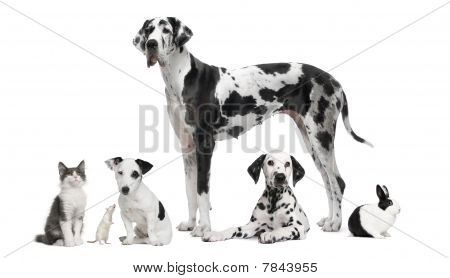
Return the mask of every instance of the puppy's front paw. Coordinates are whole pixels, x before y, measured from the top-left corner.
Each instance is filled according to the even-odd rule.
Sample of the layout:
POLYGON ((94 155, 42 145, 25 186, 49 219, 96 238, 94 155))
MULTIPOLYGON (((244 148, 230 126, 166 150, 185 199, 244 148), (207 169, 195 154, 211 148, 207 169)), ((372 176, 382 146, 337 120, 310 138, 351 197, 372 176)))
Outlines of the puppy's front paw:
POLYGON ((202 238, 203 241, 208 242, 224 241, 225 240, 225 236, 220 232, 211 231, 209 232, 205 232, 202 238))
POLYGON ((259 238, 259 242, 263 244, 268 244, 275 243, 276 241, 275 234, 272 232, 265 232, 261 234, 260 234, 259 238))
POLYGON ((199 225, 194 228, 191 233, 191 236, 196 237, 201 237, 206 233, 204 232, 209 232, 211 230, 210 226, 204 225, 199 225))
POLYGON ((322 230, 325 232, 337 232, 340 230, 342 221, 339 219, 331 219, 333 220, 329 220, 325 221, 324 226, 323 224, 322 230))
POLYGON ((75 246, 75 242, 72 240, 68 241, 64 241, 64 246, 67 247, 74 247, 75 246))
POLYGON ((122 242, 122 245, 129 245, 133 244, 134 239, 132 238, 134 237, 129 237, 125 238, 122 242))
POLYGON ((177 230, 182 231, 192 231, 195 227, 195 222, 192 222, 188 221, 186 222, 182 222, 177 226, 177 230))

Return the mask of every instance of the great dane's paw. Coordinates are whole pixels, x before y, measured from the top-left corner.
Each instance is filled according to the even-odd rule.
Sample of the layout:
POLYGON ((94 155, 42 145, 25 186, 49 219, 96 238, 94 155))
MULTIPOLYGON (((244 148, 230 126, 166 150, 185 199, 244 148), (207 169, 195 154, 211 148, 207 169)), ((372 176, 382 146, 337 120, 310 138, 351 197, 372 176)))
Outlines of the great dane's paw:
POLYGON ((277 242, 276 237, 276 233, 274 232, 265 232, 261 234, 260 233, 259 239, 259 243, 265 244, 269 244, 277 242))
POLYGON ((177 226, 177 230, 180 231, 192 231, 195 227, 195 222, 191 222, 187 221, 188 222, 182 222, 177 226))
POLYGON ((191 236, 196 237, 201 237, 207 232, 211 231, 211 230, 210 226, 203 225, 199 225, 195 227, 194 228, 191 232, 191 236))
POLYGON ((220 232, 211 231, 209 232, 205 232, 202 238, 203 241, 208 242, 224 241, 225 240, 225 236, 220 232))
POLYGON ((322 227, 322 230, 325 232, 338 232, 340 230, 341 226, 341 220, 327 220, 322 227))
POLYGON ((319 222, 318 220, 317 224, 319 227, 323 227, 326 221, 330 221, 331 219, 329 217, 326 217, 322 218, 319 222))

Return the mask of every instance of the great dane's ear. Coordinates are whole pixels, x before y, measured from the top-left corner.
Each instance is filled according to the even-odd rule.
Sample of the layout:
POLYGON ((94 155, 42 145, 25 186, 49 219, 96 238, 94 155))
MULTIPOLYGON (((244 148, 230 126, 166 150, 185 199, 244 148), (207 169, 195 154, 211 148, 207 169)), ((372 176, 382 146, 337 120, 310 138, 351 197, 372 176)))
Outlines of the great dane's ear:
POLYGON ((179 47, 183 46, 188 40, 192 37, 193 33, 190 28, 189 28, 179 20, 177 18, 173 17, 169 17, 167 18, 173 29, 174 43, 179 47))
POLYGON ((291 157, 293 173, 292 172, 293 178, 293 185, 295 188, 296 183, 301 180, 304 176, 305 175, 305 171, 298 161, 292 156, 289 157, 291 157))
POLYGON ((105 161, 105 163, 108 167, 109 168, 112 170, 114 170, 114 167, 118 165, 119 163, 123 161, 124 160, 120 157, 114 157, 116 158, 112 158, 105 161))
POLYGON ((136 159, 135 161, 139 166, 141 170, 142 174, 143 175, 147 173, 153 166, 152 164, 146 161, 140 159, 136 159))
POLYGON ((264 154, 259 157, 249 166, 247 170, 249 174, 252 178, 254 180, 255 184, 258 182, 260 174, 264 161, 266 157, 266 154, 264 154))

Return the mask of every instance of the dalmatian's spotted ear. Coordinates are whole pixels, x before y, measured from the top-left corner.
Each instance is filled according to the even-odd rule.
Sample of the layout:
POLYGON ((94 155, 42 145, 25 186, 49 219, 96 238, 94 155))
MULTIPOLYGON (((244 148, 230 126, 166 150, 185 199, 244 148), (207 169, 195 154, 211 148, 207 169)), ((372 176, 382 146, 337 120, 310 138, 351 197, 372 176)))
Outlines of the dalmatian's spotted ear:
POLYGON ((142 174, 143 175, 147 173, 153 166, 152 164, 146 161, 140 159, 136 159, 135 161, 139 166, 141 170, 142 174))
POLYGON ((264 161, 266 157, 266 154, 263 154, 258 158, 249 166, 247 170, 249 174, 252 178, 254 180, 255 184, 258 182, 260 174, 264 161))
POLYGON ((181 47, 182 46, 189 41, 190 38, 192 37, 193 33, 190 28, 189 28, 179 20, 177 18, 173 17, 169 17, 167 18, 172 27, 173 31, 174 41, 177 47, 181 47))
POLYGON ((110 170, 114 170, 115 166, 116 166, 121 162, 123 161, 122 157, 114 157, 116 158, 112 158, 105 161, 105 163, 108 167, 110 170))
POLYGON ((293 185, 295 188, 296 183, 301 180, 304 176, 305 175, 305 171, 298 161, 292 156, 290 156, 291 158, 293 171, 292 176, 293 174, 293 185))

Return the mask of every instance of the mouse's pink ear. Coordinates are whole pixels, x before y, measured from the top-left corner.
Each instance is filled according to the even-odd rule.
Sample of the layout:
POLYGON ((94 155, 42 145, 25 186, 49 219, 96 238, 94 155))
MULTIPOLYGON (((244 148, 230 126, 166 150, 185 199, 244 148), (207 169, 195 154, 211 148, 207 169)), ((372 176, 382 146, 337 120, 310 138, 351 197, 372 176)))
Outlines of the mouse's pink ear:
POLYGON ((105 163, 108 167, 109 168, 112 170, 114 170, 114 169, 119 163, 123 161, 124 160, 120 157, 114 157, 116 158, 112 158, 105 161, 105 163))
POLYGON ((254 180, 255 184, 258 182, 260 174, 264 161, 266 157, 266 154, 264 154, 259 157, 249 166, 247 170, 249 174, 252 178, 254 180))

